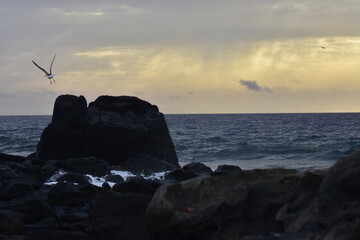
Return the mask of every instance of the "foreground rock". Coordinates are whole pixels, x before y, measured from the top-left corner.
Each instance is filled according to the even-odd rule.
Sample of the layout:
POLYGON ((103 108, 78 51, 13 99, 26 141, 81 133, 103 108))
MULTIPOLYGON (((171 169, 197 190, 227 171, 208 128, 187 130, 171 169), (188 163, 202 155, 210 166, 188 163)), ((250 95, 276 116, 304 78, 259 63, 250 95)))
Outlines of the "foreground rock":
POLYGON ((155 172, 174 170, 179 168, 178 161, 174 145, 170 137, 164 116, 156 106, 138 98, 126 96, 101 96, 87 106, 86 100, 83 96, 64 95, 57 97, 54 107, 52 121, 45 129, 42 134, 37 150, 36 158, 43 160, 66 160, 70 158, 74 159, 94 157, 100 160, 105 160, 110 166, 117 166, 118 169, 127 170, 138 173, 148 174, 155 172))
MULTIPOLYGON (((319 170, 311 170, 303 172, 289 169, 266 169, 242 170, 234 166, 221 166, 214 174, 202 163, 193 163, 169 173, 170 179, 158 180, 147 180, 138 176, 125 180, 115 175, 108 175, 107 179, 118 182, 111 187, 108 183, 102 188, 90 184, 91 180, 84 173, 70 172, 59 177, 57 184, 49 185, 44 184, 47 178, 49 169, 58 167, 59 162, 55 161, 46 168, 37 160, 2 154, 0 156, 0 239, 92 239, 102 240, 121 239, 175 240, 190 239, 224 239, 271 240, 275 239, 294 240, 302 239, 311 240, 360 239, 360 188, 360 151, 340 160, 329 169, 319 170), (182 180, 186 176, 187 180, 182 180)), ((99 162, 91 160, 88 163, 97 166, 99 162)))
POLYGON ((296 240, 301 239, 325 240, 346 239, 360 239, 360 152, 356 152, 352 156, 338 160, 329 170, 311 170, 304 172, 299 172, 294 170, 274 169, 239 171, 226 175, 216 175, 211 178, 195 178, 185 181, 161 186, 152 198, 147 211, 147 218, 149 229, 159 239, 263 239, 271 240, 276 239, 296 240))

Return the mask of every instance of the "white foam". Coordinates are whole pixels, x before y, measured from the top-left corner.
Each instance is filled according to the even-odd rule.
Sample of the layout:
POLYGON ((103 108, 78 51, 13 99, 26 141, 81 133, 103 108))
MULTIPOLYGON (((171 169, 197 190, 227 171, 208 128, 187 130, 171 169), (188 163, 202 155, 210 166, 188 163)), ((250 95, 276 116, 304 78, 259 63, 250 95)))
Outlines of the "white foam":
MULTIPOLYGON (((68 172, 61 169, 60 170, 56 172, 53 176, 50 177, 48 181, 43 184, 47 185, 53 185, 58 183, 57 179, 63 175, 68 172)), ((88 174, 85 175, 90 178, 90 184, 100 187, 102 187, 103 183, 106 182, 105 178, 103 177, 98 177, 88 174)), ((128 171, 112 170, 111 173, 113 175, 119 175, 126 181, 129 177, 133 177, 138 176, 128 171)), ((151 175, 146 176, 143 174, 139 175, 141 176, 145 179, 156 180, 163 180, 166 172, 159 172, 151 175)), ((116 183, 114 182, 108 182, 108 183, 112 188, 116 183)))

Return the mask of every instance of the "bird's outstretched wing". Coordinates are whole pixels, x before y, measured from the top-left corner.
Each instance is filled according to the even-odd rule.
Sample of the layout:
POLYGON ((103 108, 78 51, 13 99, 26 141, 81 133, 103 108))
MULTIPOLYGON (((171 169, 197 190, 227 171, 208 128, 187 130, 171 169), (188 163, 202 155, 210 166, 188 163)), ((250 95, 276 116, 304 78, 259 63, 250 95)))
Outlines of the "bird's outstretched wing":
POLYGON ((50 68, 50 74, 52 74, 52 66, 56 56, 56 54, 55 54, 51 63, 50 68))
POLYGON ((33 63, 41 70, 47 75, 49 75, 49 74, 46 70, 41 67, 35 62, 32 60, 33 63))

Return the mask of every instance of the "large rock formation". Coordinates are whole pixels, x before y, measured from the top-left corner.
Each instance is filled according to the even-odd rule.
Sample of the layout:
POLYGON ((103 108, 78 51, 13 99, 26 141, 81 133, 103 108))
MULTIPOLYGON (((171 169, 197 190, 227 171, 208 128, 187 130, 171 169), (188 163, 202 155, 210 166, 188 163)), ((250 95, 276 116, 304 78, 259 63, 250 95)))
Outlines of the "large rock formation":
POLYGON ((94 156, 99 159, 103 159, 111 165, 116 166, 121 169, 128 170, 139 173, 140 172, 149 173, 159 171, 173 170, 179 167, 178 161, 174 145, 170 137, 166 122, 163 114, 159 112, 158 107, 136 97, 124 96, 101 96, 87 106, 86 100, 83 96, 63 95, 57 98, 54 107, 52 121, 44 130, 38 145, 36 157, 43 160, 58 159, 80 158, 94 156))

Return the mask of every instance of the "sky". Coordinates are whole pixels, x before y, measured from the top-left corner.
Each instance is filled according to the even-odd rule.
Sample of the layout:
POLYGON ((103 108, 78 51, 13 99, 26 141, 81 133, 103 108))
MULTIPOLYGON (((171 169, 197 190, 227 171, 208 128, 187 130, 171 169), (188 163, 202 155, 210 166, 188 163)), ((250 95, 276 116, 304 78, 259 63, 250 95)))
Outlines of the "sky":
POLYGON ((360 0, 319 0, 315 1, 277 0, 132 0, 125 1, 119 0, 0 0, 0 115, 51 115, 56 97, 62 94, 84 95, 88 103, 103 95, 127 95, 136 96, 158 106, 161 112, 168 114, 175 113, 278 113, 311 112, 360 112, 360 0), (53 67, 56 83, 52 84, 31 61, 32 59, 47 70, 55 53, 57 54, 53 67))

